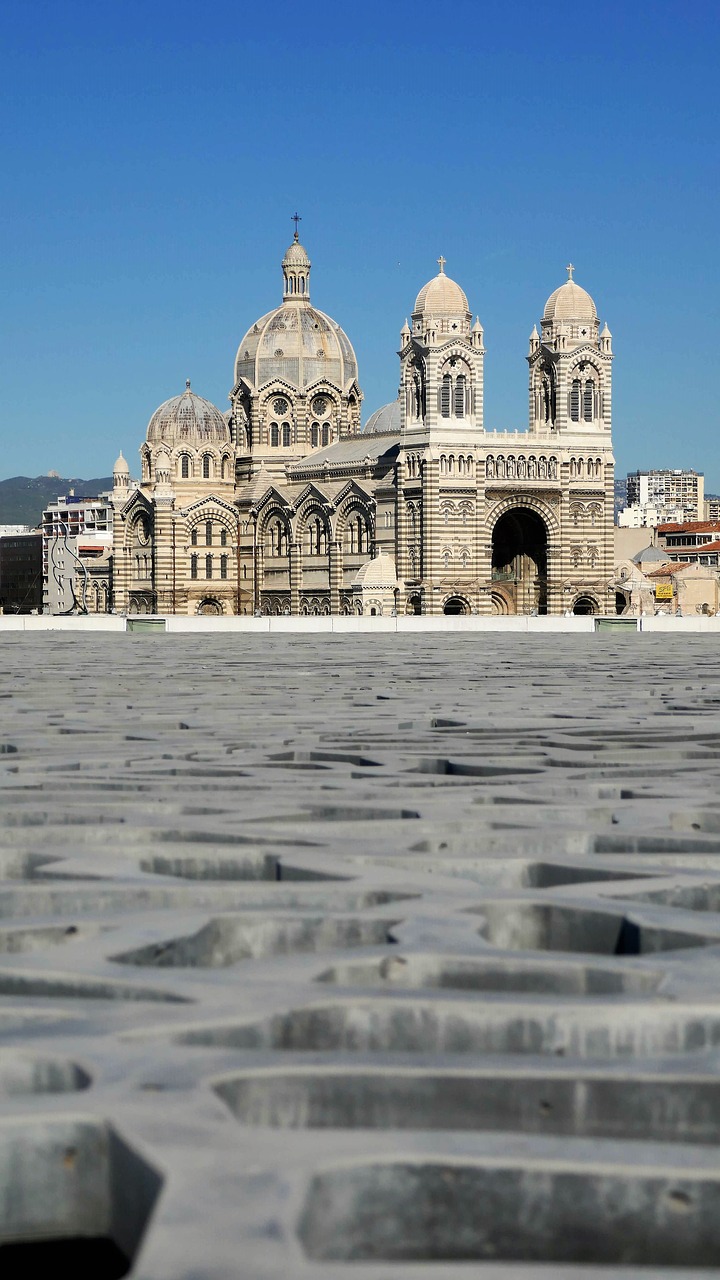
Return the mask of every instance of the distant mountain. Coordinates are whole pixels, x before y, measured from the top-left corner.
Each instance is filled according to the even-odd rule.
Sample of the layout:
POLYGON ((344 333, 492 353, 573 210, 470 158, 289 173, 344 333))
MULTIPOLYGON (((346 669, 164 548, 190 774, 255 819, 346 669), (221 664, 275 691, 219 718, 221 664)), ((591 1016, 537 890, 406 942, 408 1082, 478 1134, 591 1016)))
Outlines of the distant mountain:
POLYGON ((34 527, 41 522, 43 511, 49 502, 74 490, 75 497, 93 497, 112 488, 112 476, 87 480, 44 475, 33 478, 21 476, 0 480, 0 524, 23 524, 34 527))

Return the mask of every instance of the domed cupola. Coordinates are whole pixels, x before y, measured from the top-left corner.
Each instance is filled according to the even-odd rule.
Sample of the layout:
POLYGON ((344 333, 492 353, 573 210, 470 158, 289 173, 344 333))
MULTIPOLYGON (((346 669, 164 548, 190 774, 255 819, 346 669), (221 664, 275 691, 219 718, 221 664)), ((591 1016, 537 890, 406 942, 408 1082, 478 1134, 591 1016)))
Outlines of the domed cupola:
POLYGON ((554 345, 560 350, 597 340, 599 324, 597 310, 592 296, 573 279, 574 265, 568 264, 568 279, 550 295, 545 305, 542 322, 542 341, 548 345, 554 345))
POLYGON ((441 256, 438 260, 440 272, 422 288, 417 296, 412 315, 412 337, 433 341, 455 335, 469 334, 472 318, 467 298, 462 288, 444 272, 445 258, 441 256))
POLYGON ((293 241, 285 253, 282 263, 284 282, 284 301, 290 301, 309 302, 309 282, 311 263, 305 249, 299 242, 298 233, 296 229, 293 241))
POLYGON ((148 445, 165 445, 171 448, 184 444, 189 446, 220 445, 230 442, 230 431, 228 423, 218 408, 192 391, 188 379, 184 393, 165 401, 153 414, 148 425, 146 437, 148 445))
POLYGON ((310 259, 296 234, 282 261, 284 288, 282 305, 259 319, 248 331, 240 343, 236 359, 235 372, 236 386, 242 379, 252 391, 258 391, 272 381, 281 381, 299 390, 321 381, 327 381, 344 392, 357 380, 358 372, 356 356, 349 339, 340 326, 328 316, 309 304, 310 259))

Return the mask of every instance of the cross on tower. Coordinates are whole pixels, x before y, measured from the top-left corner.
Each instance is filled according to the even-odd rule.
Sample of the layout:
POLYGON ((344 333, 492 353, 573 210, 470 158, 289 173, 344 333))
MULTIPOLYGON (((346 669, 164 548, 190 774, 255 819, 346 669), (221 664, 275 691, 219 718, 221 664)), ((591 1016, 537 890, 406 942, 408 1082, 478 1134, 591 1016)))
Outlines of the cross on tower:
POLYGON ((574 265, 571 263, 569 263, 566 268, 568 275, 568 279, 571 280, 573 279, 574 265))
POLYGON ((298 228, 298 224, 302 219, 300 215, 296 212, 291 216, 291 220, 295 222, 294 242, 298 242, 299 238, 298 228))
POLYGON ((440 273, 443 274, 444 272, 444 267, 446 263, 446 259, 441 255, 437 260, 438 264, 440 267, 440 273))

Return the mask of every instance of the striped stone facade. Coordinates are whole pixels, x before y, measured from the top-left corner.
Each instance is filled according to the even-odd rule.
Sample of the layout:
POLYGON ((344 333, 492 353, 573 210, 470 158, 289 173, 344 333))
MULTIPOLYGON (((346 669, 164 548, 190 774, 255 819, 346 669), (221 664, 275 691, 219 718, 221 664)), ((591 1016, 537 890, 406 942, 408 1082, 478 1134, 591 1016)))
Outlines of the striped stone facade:
POLYGON ((238 348, 230 413, 224 415, 189 389, 153 414, 142 453, 141 487, 130 491, 125 468, 114 477, 115 609, 133 612, 274 614, 383 613, 518 613, 615 612, 613 517, 614 464, 611 439, 611 334, 600 327, 594 301, 570 276, 550 297, 529 346, 529 424, 526 433, 484 430, 484 335, 462 289, 443 270, 421 290, 400 336, 400 397, 360 430, 361 389, 352 345, 337 324, 309 304, 310 261, 296 239, 283 260, 284 302, 251 327, 238 348))

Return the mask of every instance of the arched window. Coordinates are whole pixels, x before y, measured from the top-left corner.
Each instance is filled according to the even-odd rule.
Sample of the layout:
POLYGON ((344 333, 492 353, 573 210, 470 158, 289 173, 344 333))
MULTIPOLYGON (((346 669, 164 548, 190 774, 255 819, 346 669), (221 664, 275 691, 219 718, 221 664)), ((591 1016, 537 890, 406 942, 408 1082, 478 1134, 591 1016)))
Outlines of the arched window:
POLYGON ((312 516, 306 526, 305 543, 307 553, 311 555, 327 555, 327 532, 322 520, 319 516, 312 516))
POLYGON ((282 426, 282 440, 284 448, 289 448, 291 441, 291 429, 289 423, 285 422, 282 426))
POLYGON ((594 384, 592 380, 588 379, 585 384, 583 400, 583 417, 586 422, 590 422, 594 420, 594 384))
POLYGON ((221 478, 226 479, 228 475, 229 461, 227 457, 223 457, 221 464, 221 478))
POLYGON ((277 423, 273 422, 271 425, 271 435, 270 442, 272 447, 278 447, 280 438, 279 433, 279 427, 277 423))
POLYGON ((454 391, 454 410, 455 416, 460 418, 465 416, 465 376, 461 373, 457 378, 454 391))
POLYGON ((578 422, 580 419, 580 406, 581 384, 580 379, 574 379, 571 386, 570 399, 570 416, 572 421, 578 422))
POLYGON ((325 423, 322 428, 322 443, 323 447, 329 445, 330 440, 329 425, 325 423))
POLYGON ((220 533, 220 546, 227 546, 227 530, 222 526, 220 533))
POLYGON ((448 468, 450 476, 455 474, 455 459, 454 455, 449 455, 448 460, 448 468))
POLYGON ((209 479, 211 474, 211 458, 209 454, 204 454, 202 461, 202 467, 203 479, 209 479))
POLYGON ((198 558, 197 554, 192 554, 190 558, 190 575, 192 579, 197 579, 198 575, 198 558))
POLYGON ((313 423, 311 430, 311 446, 316 449, 319 445, 319 427, 317 423, 313 423))
POLYGON ((196 546, 198 542, 198 534, 197 525, 191 531, 191 538, 190 536, 191 545, 196 546))
POLYGON ((223 554, 220 558, 220 575, 221 579, 227 579, 228 573, 228 556, 223 554))
POLYGON ((288 537, 286 527, 281 519, 273 519, 268 527, 266 535, 266 550, 269 555, 274 556, 288 555, 288 537))
POLYGON ((450 418, 451 394, 451 378, 449 374, 445 374, 442 379, 440 401, 441 416, 445 418, 450 418))
POLYGON ((181 478, 189 478, 190 470, 190 460, 187 454, 183 454, 181 461, 181 478))
POLYGON ((571 458, 570 463, 570 478, 577 478, 577 463, 575 458, 571 458))
POLYGON ((213 559, 212 555, 206 555, 205 560, 205 579, 211 579, 213 575, 213 559))
POLYGON ((212 545, 213 538, 212 533, 212 521, 206 521, 205 528, 205 539, 206 545, 212 545))
POLYGON ((345 550, 351 554, 368 552, 369 547, 369 533, 367 524, 362 514, 358 512, 350 517, 345 532, 345 550))
POLYGON ((587 474, 589 479, 594 478, 594 463, 592 459, 588 459, 587 464, 587 474))

